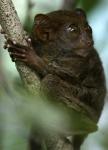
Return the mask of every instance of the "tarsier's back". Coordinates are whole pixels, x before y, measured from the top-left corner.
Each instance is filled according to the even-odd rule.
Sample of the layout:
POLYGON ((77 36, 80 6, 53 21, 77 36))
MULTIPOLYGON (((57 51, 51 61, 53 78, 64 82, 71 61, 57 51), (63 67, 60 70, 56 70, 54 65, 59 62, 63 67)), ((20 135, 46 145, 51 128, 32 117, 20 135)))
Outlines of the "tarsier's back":
POLYGON ((74 11, 57 11, 50 13, 46 15, 39 15, 35 17, 37 24, 33 31, 34 43, 36 43, 39 47, 39 51, 37 51, 38 55, 39 55, 48 62, 46 69, 46 73, 42 81, 42 89, 45 88, 48 95, 54 98, 53 100, 56 100, 65 104, 70 107, 79 111, 85 111, 93 120, 98 121, 101 111, 103 107, 105 94, 106 91, 104 75, 102 64, 98 55, 96 51, 93 46, 92 30, 87 21, 85 13, 81 9, 77 9, 74 11))

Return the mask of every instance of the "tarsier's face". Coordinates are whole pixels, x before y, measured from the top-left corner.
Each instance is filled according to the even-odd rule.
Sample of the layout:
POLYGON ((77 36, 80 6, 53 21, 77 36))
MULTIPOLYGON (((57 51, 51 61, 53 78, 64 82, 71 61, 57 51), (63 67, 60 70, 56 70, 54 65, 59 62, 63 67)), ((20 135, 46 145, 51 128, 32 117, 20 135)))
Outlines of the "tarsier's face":
POLYGON ((33 30, 33 38, 42 42, 45 44, 47 44, 51 42, 55 42, 59 47, 66 49, 77 49, 88 48, 92 46, 93 46, 92 31, 92 30, 88 23, 86 19, 86 16, 83 10, 79 9, 77 9, 73 11, 58 11, 50 13, 46 15, 40 14, 35 17, 34 25, 33 30))

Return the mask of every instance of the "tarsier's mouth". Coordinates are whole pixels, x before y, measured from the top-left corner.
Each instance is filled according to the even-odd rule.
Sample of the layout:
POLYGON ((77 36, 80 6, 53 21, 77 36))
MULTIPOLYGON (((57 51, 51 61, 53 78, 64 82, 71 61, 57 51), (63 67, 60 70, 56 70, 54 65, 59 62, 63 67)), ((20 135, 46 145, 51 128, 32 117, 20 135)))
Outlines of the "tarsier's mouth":
POLYGON ((85 49, 93 47, 94 43, 94 41, 93 40, 89 40, 84 43, 83 44, 82 42, 81 49, 85 49))

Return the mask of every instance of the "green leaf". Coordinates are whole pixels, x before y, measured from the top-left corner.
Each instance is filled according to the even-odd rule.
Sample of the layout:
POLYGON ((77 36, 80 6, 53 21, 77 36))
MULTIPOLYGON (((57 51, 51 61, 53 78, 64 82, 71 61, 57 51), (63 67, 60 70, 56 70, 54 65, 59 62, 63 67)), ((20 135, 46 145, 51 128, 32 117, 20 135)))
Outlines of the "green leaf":
MULTIPOLYGON (((79 112, 71 108, 71 109, 68 108, 60 105, 60 106, 54 103, 50 104, 45 102, 46 103, 44 103, 40 105, 37 101, 37 106, 34 103, 35 109, 33 113, 32 112, 32 117, 34 116, 36 120, 36 127, 38 126, 39 130, 43 132, 43 131, 47 133, 58 133, 63 134, 68 136, 69 135, 86 134, 88 134, 97 131, 98 128, 96 123, 87 116, 82 113, 79 112), (36 113, 37 108, 38 106, 38 112, 36 113)), ((32 110, 33 110, 33 105, 32 108, 31 106, 32 110)))
POLYGON ((81 5, 84 9, 86 11, 90 11, 101 1, 99 0, 81 0, 81 5))

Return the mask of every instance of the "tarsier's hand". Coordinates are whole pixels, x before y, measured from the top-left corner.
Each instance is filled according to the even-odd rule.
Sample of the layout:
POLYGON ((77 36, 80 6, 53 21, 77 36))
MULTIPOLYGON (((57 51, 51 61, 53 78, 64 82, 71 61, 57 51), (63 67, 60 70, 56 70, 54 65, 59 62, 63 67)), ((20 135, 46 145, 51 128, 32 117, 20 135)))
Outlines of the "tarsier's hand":
POLYGON ((5 48, 8 48, 8 51, 13 62, 18 62, 16 61, 23 62, 27 65, 34 68, 35 69, 42 69, 44 66, 44 62, 36 53, 31 44, 31 42, 29 39, 28 43, 29 41, 28 45, 30 46, 25 46, 15 42, 16 41, 13 41, 9 39, 6 41, 5 48))

